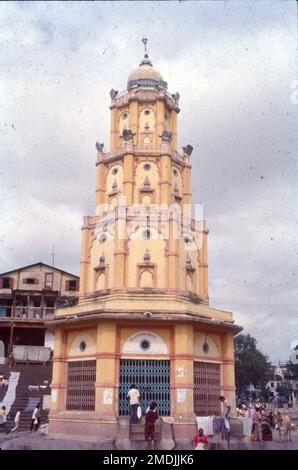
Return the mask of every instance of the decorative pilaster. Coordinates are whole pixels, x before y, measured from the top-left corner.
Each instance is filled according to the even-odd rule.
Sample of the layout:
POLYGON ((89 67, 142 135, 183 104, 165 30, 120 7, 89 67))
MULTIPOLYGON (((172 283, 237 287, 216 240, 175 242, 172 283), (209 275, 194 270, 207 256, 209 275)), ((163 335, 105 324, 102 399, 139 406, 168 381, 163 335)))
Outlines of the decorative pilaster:
POLYGON ((233 333, 227 333, 222 336, 221 342, 222 350, 222 394, 230 401, 232 408, 232 412, 234 413, 236 408, 235 395, 235 373, 234 350, 234 340, 233 333))
POLYGON ((108 321, 98 322, 97 329, 97 348, 96 371, 96 395, 95 410, 103 420, 107 420, 116 421, 116 416, 115 414, 117 397, 116 378, 116 357, 115 353, 116 347, 116 324, 108 321))
POLYGON ((62 328, 55 328, 55 344, 54 348, 55 354, 53 358, 52 386, 51 412, 56 412, 65 409, 65 385, 66 377, 64 351, 64 336, 62 328))

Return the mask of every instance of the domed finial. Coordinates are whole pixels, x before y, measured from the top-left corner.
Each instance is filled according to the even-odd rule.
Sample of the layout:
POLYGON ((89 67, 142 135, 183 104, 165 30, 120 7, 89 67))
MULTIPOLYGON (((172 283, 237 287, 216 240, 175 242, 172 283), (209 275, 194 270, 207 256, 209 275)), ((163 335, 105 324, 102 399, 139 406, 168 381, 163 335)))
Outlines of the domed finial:
POLYGON ((147 45, 148 39, 144 37, 142 40, 142 41, 144 45, 144 58, 148 58, 147 45))
POLYGON ((144 37, 142 40, 142 41, 144 45, 144 59, 141 61, 140 66, 143 65, 148 65, 152 67, 152 64, 149 58, 148 52, 147 49, 147 45, 148 39, 144 37))

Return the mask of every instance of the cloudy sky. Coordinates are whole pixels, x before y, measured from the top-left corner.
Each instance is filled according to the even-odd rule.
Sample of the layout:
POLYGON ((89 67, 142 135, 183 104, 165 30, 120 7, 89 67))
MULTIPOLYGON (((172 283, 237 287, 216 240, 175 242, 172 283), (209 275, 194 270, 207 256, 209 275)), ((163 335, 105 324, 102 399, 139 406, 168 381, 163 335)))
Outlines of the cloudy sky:
POLYGON ((234 311, 236 322, 257 338, 259 347, 275 361, 288 359, 290 343, 298 337, 297 261, 298 257, 297 228, 298 219, 297 188, 298 165, 297 160, 298 141, 297 122, 298 97, 297 46, 297 14, 295 1, 135 2, 0 2, 0 69, 1 73, 0 106, 0 221, 0 272, 39 261, 51 263, 51 249, 55 244, 56 266, 75 273, 79 272, 81 216, 94 213, 95 187, 95 141, 105 141, 108 148, 110 88, 125 89, 128 75, 139 63, 143 53, 141 37, 148 36, 150 59, 168 83, 170 92, 180 92, 179 145, 190 143, 195 147, 192 156, 194 202, 202 202, 209 229, 209 277, 211 306, 234 311))

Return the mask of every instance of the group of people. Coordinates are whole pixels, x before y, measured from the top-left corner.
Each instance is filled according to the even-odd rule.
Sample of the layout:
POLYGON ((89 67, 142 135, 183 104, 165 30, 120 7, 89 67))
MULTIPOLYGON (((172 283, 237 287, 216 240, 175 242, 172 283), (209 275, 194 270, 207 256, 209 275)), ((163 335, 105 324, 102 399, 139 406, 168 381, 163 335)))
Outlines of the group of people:
MULTIPOLYGON (((146 411, 145 416, 145 427, 144 432, 148 450, 151 449, 155 439, 155 423, 159 417, 158 410, 158 406, 156 402, 151 402, 146 411)), ((141 401, 141 394, 134 384, 132 384, 127 394, 127 399, 129 400, 130 408, 130 424, 138 424, 142 414, 140 403, 141 401)), ((204 434, 204 430, 200 428, 194 437, 192 442, 196 450, 206 450, 208 447, 208 436, 204 434)), ((230 412, 231 408, 225 397, 219 397, 223 404, 223 421, 227 420, 230 412)))
MULTIPOLYGON (((228 449, 230 444, 230 425, 229 421, 231 409, 231 405, 225 397, 221 395, 218 400, 221 402, 221 409, 222 407, 221 415, 219 418, 219 425, 218 430, 221 434, 222 439, 226 440, 228 444, 228 449)), ((208 435, 204 433, 203 428, 199 428, 198 431, 193 438, 192 442, 195 450, 208 450, 208 435)))
POLYGON ((273 412, 269 410, 268 405, 263 405, 260 403, 252 403, 248 406, 243 404, 236 408, 237 417, 252 418, 252 425, 250 439, 253 441, 272 441, 272 429, 274 429, 275 425, 273 412))
MULTIPOLYGON (((9 431, 7 425, 7 419, 6 406, 2 406, 0 410, 0 429, 4 429, 2 430, 7 434, 9 434, 9 432, 16 432, 18 430, 20 422, 22 409, 21 408, 17 409, 17 411, 14 418, 14 427, 9 431)), ((31 418, 30 431, 37 431, 40 425, 41 420, 40 415, 40 403, 38 403, 34 409, 33 413, 31 418)))

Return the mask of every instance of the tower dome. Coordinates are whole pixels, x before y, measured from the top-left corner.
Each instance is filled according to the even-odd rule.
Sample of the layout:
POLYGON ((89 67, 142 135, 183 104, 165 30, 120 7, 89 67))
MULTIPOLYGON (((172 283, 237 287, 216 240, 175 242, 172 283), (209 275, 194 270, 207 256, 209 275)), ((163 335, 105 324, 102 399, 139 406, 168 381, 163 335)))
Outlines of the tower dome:
POLYGON ((153 67, 152 63, 149 58, 146 48, 144 58, 141 62, 138 68, 137 68, 131 72, 128 78, 128 82, 127 87, 128 91, 140 87, 155 87, 159 89, 167 89, 167 83, 164 81, 162 76, 158 70, 153 67))
POLYGON ((130 74, 128 78, 128 83, 132 81, 133 80, 139 80, 148 79, 158 81, 163 80, 162 76, 161 76, 160 72, 151 65, 142 61, 139 67, 132 71, 130 74))

